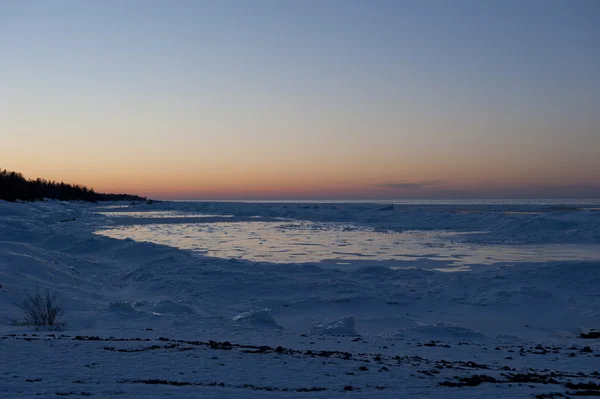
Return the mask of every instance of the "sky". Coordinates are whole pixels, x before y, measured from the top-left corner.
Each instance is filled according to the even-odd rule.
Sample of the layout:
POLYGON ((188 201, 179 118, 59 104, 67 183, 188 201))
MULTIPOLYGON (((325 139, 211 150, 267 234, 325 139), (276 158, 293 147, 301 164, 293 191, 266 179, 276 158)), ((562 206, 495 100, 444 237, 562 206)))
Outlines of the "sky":
POLYGON ((450 198, 600 198, 600 0, 438 0, 318 0, 120 1, 0 0, 0 167, 37 177, 87 185, 104 192, 126 192, 162 199, 355 199, 450 198))

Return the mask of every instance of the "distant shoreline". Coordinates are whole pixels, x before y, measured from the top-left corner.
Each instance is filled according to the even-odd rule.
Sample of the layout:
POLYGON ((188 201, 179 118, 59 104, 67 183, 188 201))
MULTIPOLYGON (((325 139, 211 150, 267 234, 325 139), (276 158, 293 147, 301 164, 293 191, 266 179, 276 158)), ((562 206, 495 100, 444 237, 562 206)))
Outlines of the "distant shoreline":
POLYGON ((218 200, 204 199, 164 199, 164 201, 179 202, 204 202, 209 203, 213 202, 238 203, 268 203, 275 204, 280 203, 297 204, 380 204, 417 205, 600 205, 600 198, 594 199, 401 199, 345 200, 321 200, 315 199, 309 200, 305 199, 283 200, 259 200, 237 199, 222 199, 218 200))
POLYGON ((127 194, 99 193, 95 192, 93 188, 78 184, 73 184, 38 178, 34 179, 27 178, 18 172, 0 169, 0 199, 10 202, 23 201, 38 201, 48 199, 66 201, 83 201, 87 202, 110 201, 147 201, 147 198, 136 195, 127 194))

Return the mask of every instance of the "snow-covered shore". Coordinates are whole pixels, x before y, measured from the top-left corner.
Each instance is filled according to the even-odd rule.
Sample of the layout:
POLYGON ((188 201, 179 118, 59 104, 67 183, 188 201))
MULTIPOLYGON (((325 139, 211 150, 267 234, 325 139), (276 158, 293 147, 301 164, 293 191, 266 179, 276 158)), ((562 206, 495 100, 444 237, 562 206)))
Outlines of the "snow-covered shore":
MULTIPOLYGON (((89 393, 96 397, 231 397, 308 395, 318 397, 335 395, 393 397, 400 395, 446 397, 458 396, 529 397, 544 393, 578 391, 567 381, 599 384, 600 345, 597 340, 582 340, 580 328, 600 326, 600 263, 579 261, 517 264, 475 268, 466 273, 445 273, 418 267, 396 270, 376 265, 341 271, 309 264, 280 265, 214 258, 155 244, 112 239, 92 233, 104 227, 125 222, 96 212, 125 209, 87 204, 48 202, 17 204, 0 202, 0 354, 0 390, 9 397, 89 393), (66 330, 55 333, 34 331, 26 327, 11 326, 10 319, 19 313, 13 303, 23 298, 23 290, 38 287, 58 291, 66 302, 66 330), (455 379, 484 374, 483 381, 455 379)), ((126 210, 140 212, 170 211, 230 216, 239 222, 254 217, 325 221, 347 221, 392 229, 488 231, 468 237, 472 242, 531 243, 582 243, 597 245, 600 241, 600 213, 591 207, 515 206, 396 206, 392 208, 377 204, 271 204, 187 203, 141 204, 126 210)), ((152 223, 142 215, 135 223, 152 223)))

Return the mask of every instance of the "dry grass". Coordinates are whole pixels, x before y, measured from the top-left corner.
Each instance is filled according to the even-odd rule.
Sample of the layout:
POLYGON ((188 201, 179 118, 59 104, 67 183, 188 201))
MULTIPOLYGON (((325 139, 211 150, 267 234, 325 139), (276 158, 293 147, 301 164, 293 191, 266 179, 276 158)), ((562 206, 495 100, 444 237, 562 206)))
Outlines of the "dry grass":
POLYGON ((38 288, 33 294, 25 290, 26 297, 22 302, 14 304, 23 311, 23 316, 19 319, 13 320, 13 324, 33 326, 37 329, 41 327, 49 327, 50 329, 57 330, 65 326, 61 319, 64 313, 64 303, 61 301, 58 293, 47 290, 42 294, 38 288))

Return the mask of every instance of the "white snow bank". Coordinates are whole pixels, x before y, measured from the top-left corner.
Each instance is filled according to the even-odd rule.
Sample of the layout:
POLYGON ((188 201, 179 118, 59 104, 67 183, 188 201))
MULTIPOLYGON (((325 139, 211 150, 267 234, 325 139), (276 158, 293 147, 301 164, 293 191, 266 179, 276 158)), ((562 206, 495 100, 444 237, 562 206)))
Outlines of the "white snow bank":
MULTIPOLYGON (((252 327, 259 334, 267 334, 282 325, 288 333, 309 333, 317 323, 316 332, 325 335, 357 335, 353 318, 337 318, 354 314, 361 334, 380 335, 423 326, 437 326, 431 331, 426 327, 411 332, 414 336, 421 335, 491 337, 514 335, 522 340, 561 339, 567 331, 570 337, 579 337, 572 329, 600 325, 600 262, 534 262, 493 267, 475 267, 469 273, 447 273, 418 269, 425 261, 417 258, 411 263, 416 269, 393 270, 366 259, 362 268, 326 268, 307 264, 281 265, 224 260, 199 255, 155 244, 116 240, 92 234, 98 227, 110 222, 105 216, 97 216, 87 204, 48 203, 0 204, 0 329, 10 330, 9 319, 15 315, 13 303, 22 300, 25 289, 48 289, 59 292, 67 305, 65 316, 69 329, 103 327, 134 331, 161 323, 170 327, 177 323, 178 332, 184 327, 195 334, 210 324, 233 333, 232 325, 252 327), (44 214, 79 214, 77 221, 47 224, 39 221, 39 215, 44 214), (467 330, 441 329, 439 323, 457 324, 467 330), (319 323, 302 321, 320 319, 319 323)), ((250 213, 259 208, 252 204, 229 205, 250 213)), ((322 204, 320 210, 293 206, 304 213, 325 211, 322 204)), ((511 215, 494 214, 488 217, 513 219, 511 215)), ((158 204, 157 207, 178 207, 178 204, 158 204)), ((458 216, 465 220, 482 216, 476 215, 458 216)), ((414 216, 421 211, 409 210, 414 216)), ((401 207, 395 207, 394 212, 401 212, 401 207)))
POLYGON ((192 315, 196 313, 192 307, 187 304, 165 299, 162 299, 153 304, 149 304, 144 301, 133 301, 119 300, 110 303, 108 309, 109 311, 123 315, 134 314, 146 314, 150 313, 154 315, 192 315))
POLYGON ((466 328, 459 324, 453 323, 442 323, 444 322, 430 325, 425 325, 401 330, 391 335, 394 338, 406 338, 408 337, 426 339, 436 339, 450 341, 465 341, 469 342, 486 339, 486 335, 476 330, 466 328))
POLYGON ((131 303, 127 301, 114 301, 109 304, 108 310, 115 313, 127 315, 129 314, 133 314, 137 312, 132 303, 131 303))
POLYGON ((395 271, 388 267, 382 266, 364 266, 366 267, 361 267, 354 271, 357 274, 362 275, 366 277, 379 278, 383 278, 396 275, 395 271))
POLYGON ((234 317, 233 319, 238 325, 242 325, 255 327, 268 328, 274 328, 279 329, 283 328, 279 325, 271 314, 271 309, 267 308, 252 310, 240 314, 234 317))
POLYGON ((0 216, 5 221, 12 219, 18 220, 23 218, 32 219, 32 215, 36 222, 42 222, 46 224, 50 224, 62 222, 68 222, 76 220, 81 214, 81 210, 87 206, 83 204, 58 201, 41 201, 29 203, 23 203, 19 202, 13 203, 0 200, 0 216))
POLYGON ((316 326, 313 330, 313 333, 324 335, 339 336, 354 336, 359 335, 355 328, 356 320, 355 316, 352 315, 341 318, 329 324, 316 326))
POLYGON ((194 314, 196 313, 192 307, 186 304, 169 300, 161 300, 152 305, 152 312, 160 314, 169 314, 173 315, 184 314, 194 314))

